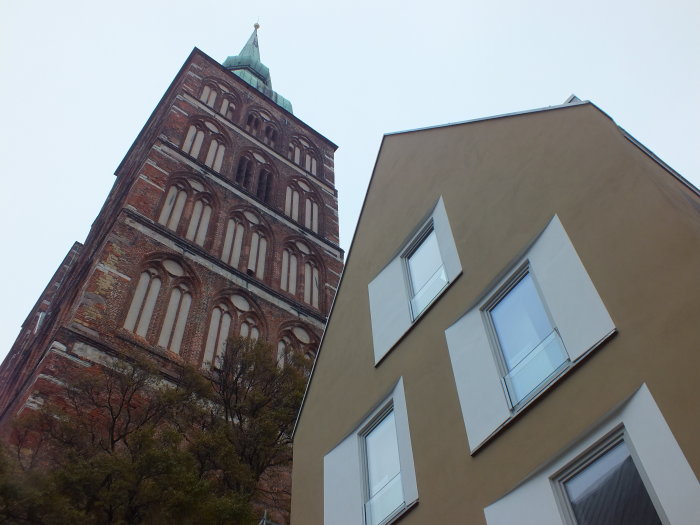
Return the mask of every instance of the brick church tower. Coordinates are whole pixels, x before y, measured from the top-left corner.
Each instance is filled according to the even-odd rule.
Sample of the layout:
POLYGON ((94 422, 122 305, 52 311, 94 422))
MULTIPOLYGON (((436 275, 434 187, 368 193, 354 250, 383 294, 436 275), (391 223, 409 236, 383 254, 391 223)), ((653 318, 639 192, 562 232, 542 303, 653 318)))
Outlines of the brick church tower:
POLYGON ((201 51, 193 50, 117 169, 116 181, 84 244, 75 243, 28 317, 14 346, 0 368, 0 424, 5 423, 25 407, 37 406, 61 380, 61 370, 68 366, 92 366, 124 352, 146 352, 159 362, 165 373, 175 373, 177 363, 188 362, 207 369, 215 360, 227 337, 238 334, 271 341, 281 362, 293 351, 314 356, 343 267, 343 253, 338 244, 337 195, 334 185, 334 144, 293 115, 290 102, 272 90, 269 69, 260 62, 257 27, 240 53, 219 64, 201 51))

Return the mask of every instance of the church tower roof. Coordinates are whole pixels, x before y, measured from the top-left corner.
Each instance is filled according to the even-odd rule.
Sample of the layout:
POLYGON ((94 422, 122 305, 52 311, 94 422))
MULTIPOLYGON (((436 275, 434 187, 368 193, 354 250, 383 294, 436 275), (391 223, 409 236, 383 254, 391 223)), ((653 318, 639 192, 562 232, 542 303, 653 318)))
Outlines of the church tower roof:
POLYGON ((238 55, 230 56, 223 62, 223 66, 230 71, 238 76, 250 85, 271 99, 277 104, 292 114, 292 106, 290 101, 280 95, 272 89, 270 72, 268 67, 261 63, 257 32, 260 26, 256 22, 253 32, 244 46, 238 55))

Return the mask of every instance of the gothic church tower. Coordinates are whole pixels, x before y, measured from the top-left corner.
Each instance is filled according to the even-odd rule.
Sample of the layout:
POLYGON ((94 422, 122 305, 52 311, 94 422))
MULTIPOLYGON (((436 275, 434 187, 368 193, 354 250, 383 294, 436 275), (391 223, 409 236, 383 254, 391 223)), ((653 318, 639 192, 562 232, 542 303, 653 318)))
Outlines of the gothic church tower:
POLYGON ((192 363, 205 369, 212 366, 227 337, 238 334, 268 340, 275 346, 281 366, 292 352, 314 357, 343 266, 343 253, 338 244, 337 195, 334 185, 334 144, 293 115, 290 102, 272 90, 269 70, 260 60, 256 28, 241 52, 219 64, 195 47, 117 169, 115 183, 84 244, 75 244, 23 325, 22 331, 0 369, 0 425, 26 407, 37 406, 56 387, 66 366, 88 367, 128 351, 146 352, 158 361, 165 374, 176 373, 178 363, 192 363))

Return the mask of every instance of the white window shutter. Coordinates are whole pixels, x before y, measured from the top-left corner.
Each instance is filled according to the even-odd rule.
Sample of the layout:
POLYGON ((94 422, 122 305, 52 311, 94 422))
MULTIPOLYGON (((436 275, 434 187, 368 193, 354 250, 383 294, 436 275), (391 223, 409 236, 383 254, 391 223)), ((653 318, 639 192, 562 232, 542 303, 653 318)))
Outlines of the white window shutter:
POLYGON ((446 338, 470 449, 472 452, 502 424, 509 419, 511 413, 501 383, 501 376, 495 361, 480 309, 473 308, 445 331, 446 338))
POLYGON ((447 215, 443 199, 441 196, 433 212, 433 228, 436 234, 441 257, 447 277, 449 283, 453 282, 460 273, 462 269, 447 215))
POLYGON ((382 358, 409 328, 412 322, 404 274, 402 257, 397 257, 376 276, 368 285, 369 293, 375 364, 379 362, 382 358))
POLYGON ((360 525, 364 523, 363 512, 363 498, 362 489, 363 485, 359 460, 359 445, 357 435, 353 433, 324 457, 324 490, 323 494, 324 508, 324 525, 360 525))
POLYGON ((560 220, 555 216, 534 245, 528 254, 531 271, 535 277, 552 318, 572 362, 576 360, 611 334, 615 329, 613 322, 594 285, 585 269, 560 220))

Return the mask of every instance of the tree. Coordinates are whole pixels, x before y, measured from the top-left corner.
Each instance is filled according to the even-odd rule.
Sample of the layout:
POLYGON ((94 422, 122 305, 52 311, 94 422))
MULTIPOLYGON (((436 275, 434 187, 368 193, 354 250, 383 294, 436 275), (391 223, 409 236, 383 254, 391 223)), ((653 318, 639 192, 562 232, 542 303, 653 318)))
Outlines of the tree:
POLYGON ((290 435, 304 388, 306 364, 278 368, 272 348, 265 343, 248 339, 232 339, 218 365, 208 376, 193 368, 184 366, 176 383, 166 381, 150 361, 132 356, 96 366, 74 370, 65 376, 65 385, 59 395, 50 396, 40 411, 27 411, 16 423, 11 447, 0 460, 0 520, 9 523, 109 523, 120 524, 155 523, 253 523, 252 503, 259 502, 288 505, 285 495, 276 494, 266 476, 271 470, 291 464, 290 435))

